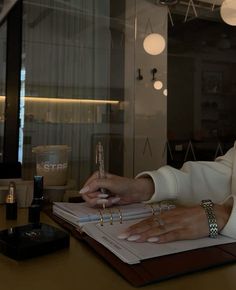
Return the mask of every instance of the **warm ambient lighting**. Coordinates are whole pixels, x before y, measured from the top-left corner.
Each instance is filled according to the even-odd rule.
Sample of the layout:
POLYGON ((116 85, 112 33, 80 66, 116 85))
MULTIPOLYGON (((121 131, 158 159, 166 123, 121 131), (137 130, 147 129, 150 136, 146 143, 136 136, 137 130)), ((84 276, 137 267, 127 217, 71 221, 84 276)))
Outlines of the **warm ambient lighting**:
POLYGON ((234 0, 225 0, 222 4, 220 9, 220 13, 223 20, 226 23, 233 26, 236 26, 236 1, 234 0))
MULTIPOLYGON (((119 104, 119 101, 111 100, 103 100, 85 99, 70 99, 56 98, 32 97, 26 96, 25 99, 25 101, 39 102, 44 102, 61 103, 81 103, 98 104, 119 104)), ((0 100, 5 100, 5 96, 0 96, 0 100)))
POLYGON ((153 85, 154 87, 154 89, 158 90, 162 89, 163 85, 164 84, 160 81, 155 81, 153 85))
POLYGON ((144 50, 149 54, 152 55, 157 55, 163 52, 165 48, 166 45, 164 37, 161 35, 156 33, 152 33, 148 35, 147 35, 144 40, 143 43, 144 50))

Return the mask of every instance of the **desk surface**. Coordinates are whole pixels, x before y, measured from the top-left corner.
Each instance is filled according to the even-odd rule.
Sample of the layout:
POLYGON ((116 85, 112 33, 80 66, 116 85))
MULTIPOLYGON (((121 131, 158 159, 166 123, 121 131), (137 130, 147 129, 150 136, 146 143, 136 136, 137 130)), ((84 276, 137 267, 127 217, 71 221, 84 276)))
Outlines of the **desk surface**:
MULTIPOLYGON (((83 290, 124 290, 137 289, 124 280, 124 279, 95 253, 89 246, 71 237, 69 249, 61 250, 51 254, 23 261, 18 262, 0 254, 0 288, 6 290, 74 290, 78 289, 83 290)), ((161 282, 142 287, 142 289, 147 290, 205 290, 211 289, 218 290, 235 290, 236 276, 236 264, 225 266, 187 275, 161 282)), ((5 221, 4 207, 0 205, 0 229, 4 229, 11 226, 27 224, 27 209, 22 209, 18 210, 18 218, 17 222, 5 221)), ((43 213, 40 221, 56 226, 58 226, 43 213)))

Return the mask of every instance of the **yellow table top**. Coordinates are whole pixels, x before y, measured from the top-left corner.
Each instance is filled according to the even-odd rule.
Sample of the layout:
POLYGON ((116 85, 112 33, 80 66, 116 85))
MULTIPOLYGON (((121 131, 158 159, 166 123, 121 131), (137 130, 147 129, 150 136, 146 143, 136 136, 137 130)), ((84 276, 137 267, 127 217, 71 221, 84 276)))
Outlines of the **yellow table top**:
MULTIPOLYGON (((82 290, 121 290, 138 289, 131 285, 125 280, 112 268, 106 262, 99 258, 89 246, 71 237, 69 249, 62 250, 43 256, 22 261, 16 261, 0 254, 0 289, 5 290, 73 290, 79 289, 82 290)), ((203 290, 207 289, 222 290, 236 290, 236 264, 233 264, 183 276, 145 286, 141 289, 150 290, 203 290)), ((16 225, 22 225, 27 223, 27 209, 18 209, 18 218, 17 222, 5 221, 5 210, 3 206, 0 206, 0 229, 4 229, 16 225)), ((52 220, 43 213, 40 221, 57 226, 52 220)))

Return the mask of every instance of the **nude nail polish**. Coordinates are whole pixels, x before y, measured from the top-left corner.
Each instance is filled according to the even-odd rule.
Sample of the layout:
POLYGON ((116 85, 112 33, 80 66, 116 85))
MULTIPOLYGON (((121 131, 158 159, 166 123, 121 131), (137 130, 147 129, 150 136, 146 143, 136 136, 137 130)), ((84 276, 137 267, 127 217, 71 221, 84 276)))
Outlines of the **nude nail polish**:
POLYGON ((151 237, 147 239, 147 242, 154 243, 159 241, 159 238, 157 237, 151 237))
POLYGON ((141 236, 137 234, 138 235, 132 235, 127 238, 128 241, 134 241, 138 240, 141 236))
POLYGON ((110 195, 106 194, 101 194, 103 193, 97 195, 99 196, 97 197, 102 198, 106 198, 110 195))
POLYGON ((98 199, 96 203, 96 204, 101 205, 105 204, 109 201, 106 199, 98 199))
POLYGON ((111 203, 114 204, 120 201, 120 198, 119 197, 115 197, 111 199, 111 203))
POLYGON ((128 238, 129 236, 130 235, 126 233, 122 233, 117 236, 119 240, 120 239, 123 240, 128 238))
POLYGON ((87 186, 83 187, 79 192, 81 194, 83 194, 89 192, 89 187, 87 186))

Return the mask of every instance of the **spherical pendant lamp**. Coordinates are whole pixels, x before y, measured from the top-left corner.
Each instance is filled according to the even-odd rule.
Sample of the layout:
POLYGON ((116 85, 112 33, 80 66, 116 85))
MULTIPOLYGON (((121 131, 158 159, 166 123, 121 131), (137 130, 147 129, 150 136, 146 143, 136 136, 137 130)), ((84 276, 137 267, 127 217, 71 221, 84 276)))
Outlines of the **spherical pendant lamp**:
POLYGON ((220 13, 223 20, 226 23, 233 26, 236 26, 236 0, 225 0, 222 4, 221 6, 220 13))
POLYGON ((166 44, 165 40, 163 36, 157 33, 152 33, 148 35, 147 35, 144 40, 143 43, 144 50, 149 54, 152 55, 157 55, 163 52, 165 48, 166 44))

